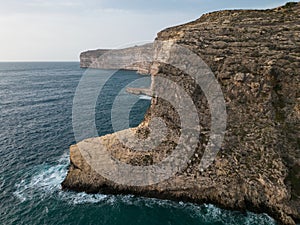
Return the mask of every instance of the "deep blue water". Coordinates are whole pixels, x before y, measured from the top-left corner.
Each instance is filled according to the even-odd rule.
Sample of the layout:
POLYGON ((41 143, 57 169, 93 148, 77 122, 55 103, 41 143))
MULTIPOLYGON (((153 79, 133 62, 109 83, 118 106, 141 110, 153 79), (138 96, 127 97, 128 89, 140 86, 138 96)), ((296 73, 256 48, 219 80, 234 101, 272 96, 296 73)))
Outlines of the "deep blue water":
MULTIPOLYGON (((256 215, 252 213, 242 213, 222 210, 210 205, 198 205, 129 196, 89 195, 82 193, 65 192, 61 191, 60 185, 67 173, 68 163, 69 145, 76 143, 72 127, 72 105, 76 88, 85 71, 79 68, 79 63, 75 62, 68 63, 0 63, 0 154, 0 224, 74 224, 141 225, 164 225, 168 224, 189 225, 231 225, 238 224, 261 225, 274 224, 273 220, 266 215, 256 215)), ((142 119, 144 114, 149 106, 149 101, 128 95, 122 90, 126 85, 141 77, 134 72, 130 71, 117 71, 105 84, 99 95, 95 112, 96 124, 99 136, 113 132, 110 117, 110 110, 115 97, 121 93, 126 104, 126 98, 136 98, 137 102, 130 112, 130 126, 136 126, 142 119)), ((107 71, 93 70, 94 76, 106 76, 107 71)))

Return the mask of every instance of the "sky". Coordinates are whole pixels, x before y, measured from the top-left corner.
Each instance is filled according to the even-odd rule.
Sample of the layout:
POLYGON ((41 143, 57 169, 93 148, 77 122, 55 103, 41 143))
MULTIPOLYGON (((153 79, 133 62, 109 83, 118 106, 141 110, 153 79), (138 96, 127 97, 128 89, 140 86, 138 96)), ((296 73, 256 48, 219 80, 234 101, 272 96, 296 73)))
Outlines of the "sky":
POLYGON ((260 9, 277 7, 284 4, 289 1, 281 0, 165 0, 8 0, 0 0, 0 61, 79 61, 79 56, 80 52, 91 49, 108 48, 120 48, 153 41, 157 33, 163 29, 172 26, 188 22, 197 19, 204 13, 225 9, 260 9))

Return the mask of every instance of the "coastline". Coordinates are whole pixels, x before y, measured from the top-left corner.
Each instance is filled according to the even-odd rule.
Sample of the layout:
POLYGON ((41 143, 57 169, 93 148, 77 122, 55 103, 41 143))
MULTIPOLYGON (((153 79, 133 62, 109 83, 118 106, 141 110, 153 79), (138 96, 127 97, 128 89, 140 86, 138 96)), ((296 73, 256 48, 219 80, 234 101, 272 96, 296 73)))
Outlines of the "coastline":
MULTIPOLYGON (((300 163, 298 143, 299 133, 299 89, 299 41, 297 37, 300 32, 299 28, 300 2, 270 10, 229 10, 206 14, 194 22, 166 29, 158 34, 157 41, 172 41, 183 45, 201 57, 211 68, 222 87, 228 112, 228 128, 221 151, 212 165, 204 171, 198 171, 197 166, 206 144, 210 118, 206 100, 201 90, 195 89, 191 81, 176 69, 163 65, 153 70, 142 66, 141 70, 148 70, 154 80, 158 75, 184 84, 188 92, 193 93, 193 100, 198 103, 198 112, 202 119, 200 123, 203 128, 201 143, 187 168, 181 173, 161 183, 142 187, 120 185, 106 179, 91 168, 78 146, 101 141, 116 159, 126 163, 147 166, 160 161, 172 147, 173 140, 177 140, 179 119, 170 105, 160 99, 152 100, 152 104, 141 125, 137 128, 126 131, 145 137, 149 122, 152 117, 170 118, 167 123, 172 132, 166 142, 153 153, 145 154, 131 152, 118 141, 115 134, 83 141, 70 148, 70 159, 71 163, 68 174, 62 185, 63 189, 91 193, 118 194, 133 194, 142 196, 198 203, 210 203, 226 209, 267 213, 282 224, 293 225, 300 220, 300 170, 300 163)), ((104 68, 101 61, 97 68, 104 68)), ((137 70, 140 65, 134 65, 137 70)))

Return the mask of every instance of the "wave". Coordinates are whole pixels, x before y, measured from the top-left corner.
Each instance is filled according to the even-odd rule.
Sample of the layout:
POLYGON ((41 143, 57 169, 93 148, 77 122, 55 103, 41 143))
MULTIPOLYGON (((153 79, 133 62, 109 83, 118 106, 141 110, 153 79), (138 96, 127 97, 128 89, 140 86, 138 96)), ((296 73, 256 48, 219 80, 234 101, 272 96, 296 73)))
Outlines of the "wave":
POLYGON ((37 198, 41 200, 46 200, 49 198, 54 198, 60 201, 64 201, 71 205, 91 204, 112 205, 118 205, 122 204, 126 206, 132 205, 133 206, 145 208, 154 208, 161 207, 175 210, 177 209, 182 210, 188 213, 188 215, 206 223, 216 223, 232 225, 237 225, 241 224, 250 225, 271 225, 276 224, 272 218, 265 214, 258 215, 250 212, 243 214, 239 212, 230 211, 221 209, 209 204, 198 205, 190 203, 177 202, 166 200, 161 200, 152 198, 136 197, 132 195, 121 196, 115 195, 91 194, 70 192, 62 191, 60 185, 66 176, 69 163, 69 158, 68 154, 65 154, 58 160, 58 164, 50 166, 46 164, 36 167, 31 178, 22 180, 16 185, 16 190, 14 194, 21 202, 28 201, 37 198))
POLYGON ((67 173, 68 157, 66 153, 58 160, 58 164, 53 166, 46 164, 41 165, 36 167, 31 171, 34 174, 28 179, 24 179, 19 183, 15 185, 17 190, 13 194, 22 202, 27 200, 31 200, 35 197, 43 198, 56 192, 60 190, 60 185, 67 173))
POLYGON ((16 190, 13 194, 22 202, 36 198, 43 199, 51 197, 57 198, 64 201, 68 201, 71 205, 72 204, 97 203, 102 201, 108 197, 105 195, 99 194, 91 195, 84 193, 67 192, 61 190, 61 184, 66 177, 69 163, 69 154, 64 154, 58 161, 57 165, 52 166, 44 164, 33 169, 33 174, 30 179, 24 179, 15 185, 16 190))

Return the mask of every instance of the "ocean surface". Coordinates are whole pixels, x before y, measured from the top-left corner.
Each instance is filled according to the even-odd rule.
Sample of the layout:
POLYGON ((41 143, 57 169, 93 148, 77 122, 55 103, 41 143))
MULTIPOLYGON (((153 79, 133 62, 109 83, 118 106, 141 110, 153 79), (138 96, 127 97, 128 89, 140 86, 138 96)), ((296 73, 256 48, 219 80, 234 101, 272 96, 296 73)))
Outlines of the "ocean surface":
MULTIPOLYGON (((150 225, 249 225, 270 225, 275 224, 271 218, 264 214, 243 213, 223 210, 211 205, 199 205, 130 196, 90 195, 84 193, 62 192, 60 184, 66 176, 69 162, 69 146, 76 143, 72 126, 72 107, 74 95, 77 87, 86 70, 79 68, 79 63, 75 62, 59 63, 42 63, 0 63, 0 157, 0 224, 6 225, 13 224, 61 224, 150 225)), ((95 80, 99 76, 108 77, 98 97, 95 114, 98 135, 103 135, 114 131, 111 121, 111 109, 116 96, 121 95, 126 106, 126 99, 136 98, 136 103, 129 113, 129 125, 133 127, 140 123, 150 103, 149 99, 144 96, 133 96, 125 93, 124 87, 142 76, 132 71, 119 71, 111 76, 108 71, 100 70, 93 70, 95 80)), ((144 79, 141 85, 150 85, 144 79)), ((122 106, 117 110, 122 111, 122 106)))

